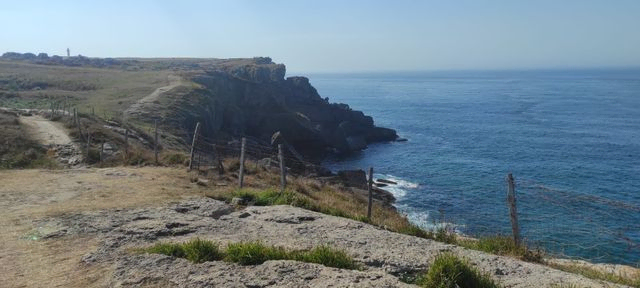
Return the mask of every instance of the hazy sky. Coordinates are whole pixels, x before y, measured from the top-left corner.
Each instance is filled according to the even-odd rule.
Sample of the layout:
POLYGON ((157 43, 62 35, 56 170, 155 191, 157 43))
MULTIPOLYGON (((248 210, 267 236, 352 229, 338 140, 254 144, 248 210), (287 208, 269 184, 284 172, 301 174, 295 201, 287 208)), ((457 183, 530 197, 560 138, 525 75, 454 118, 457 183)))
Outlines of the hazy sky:
POLYGON ((330 0, 262 1, 117 1, 12 1, 0 0, 0 51, 37 52, 64 55, 67 47, 76 55, 103 57, 210 57, 216 58, 270 56, 277 62, 286 64, 289 71, 312 72, 337 71, 475 69, 554 68, 618 66, 640 66, 640 0, 609 0, 605 1, 575 0, 487 1, 478 0, 402 1, 334 1, 330 0))

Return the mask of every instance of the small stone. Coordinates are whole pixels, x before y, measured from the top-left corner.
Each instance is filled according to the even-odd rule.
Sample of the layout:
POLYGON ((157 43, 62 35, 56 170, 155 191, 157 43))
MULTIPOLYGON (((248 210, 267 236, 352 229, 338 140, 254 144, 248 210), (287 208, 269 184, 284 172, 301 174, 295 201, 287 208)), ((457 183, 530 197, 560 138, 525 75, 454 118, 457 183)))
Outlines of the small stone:
POLYGON ((246 200, 243 198, 237 197, 233 197, 231 201, 231 205, 240 206, 245 206, 246 204, 246 200))

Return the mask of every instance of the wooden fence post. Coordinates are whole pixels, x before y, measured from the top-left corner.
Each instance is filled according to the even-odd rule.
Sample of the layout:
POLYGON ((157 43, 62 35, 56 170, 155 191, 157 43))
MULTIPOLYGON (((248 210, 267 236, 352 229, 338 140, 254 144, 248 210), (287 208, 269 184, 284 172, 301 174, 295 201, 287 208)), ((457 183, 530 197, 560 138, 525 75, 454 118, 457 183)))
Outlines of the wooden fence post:
POLYGON ((242 188, 243 188, 244 168, 245 160, 246 138, 243 137, 241 143, 240 163, 239 178, 239 187, 242 188))
POLYGON ((507 197, 507 201, 509 205, 510 209, 510 216, 512 227, 512 231, 514 239, 515 245, 519 247, 521 243, 520 240, 520 234, 517 213, 516 198, 515 191, 515 187, 514 178, 510 172, 507 176, 508 192, 507 197))
POLYGON ((127 160, 128 158, 129 143, 128 140, 129 136, 128 129, 127 127, 125 130, 125 147, 124 160, 127 160))
POLYGON ((284 156, 282 146, 282 144, 278 144, 278 155, 280 164, 281 180, 281 193, 285 193, 284 192, 286 185, 286 172, 284 160, 284 156))
POLYGON ((157 120, 154 120, 154 149, 155 159, 155 163, 158 164, 158 129, 157 120))
POLYGON ((195 129, 191 147, 190 155, 190 159, 189 170, 192 170, 193 166, 193 164, 195 148, 196 143, 200 127, 200 122, 197 122, 195 129))
POLYGON ((102 142, 101 144, 100 159, 100 163, 104 162, 103 161, 104 149, 104 144, 106 143, 102 142))
POLYGON ((76 125, 78 129, 79 135, 80 133, 80 137, 83 141, 84 139, 84 134, 83 134, 80 121, 76 111, 75 115, 76 125))
POLYGON ((89 163, 90 157, 90 149, 91 139, 91 135, 88 131, 87 136, 87 155, 86 160, 87 158, 86 162, 89 163))
POLYGON ((373 197, 372 193, 373 177, 373 167, 370 167, 369 169, 368 190, 368 204, 367 217, 370 221, 371 220, 372 212, 373 197))

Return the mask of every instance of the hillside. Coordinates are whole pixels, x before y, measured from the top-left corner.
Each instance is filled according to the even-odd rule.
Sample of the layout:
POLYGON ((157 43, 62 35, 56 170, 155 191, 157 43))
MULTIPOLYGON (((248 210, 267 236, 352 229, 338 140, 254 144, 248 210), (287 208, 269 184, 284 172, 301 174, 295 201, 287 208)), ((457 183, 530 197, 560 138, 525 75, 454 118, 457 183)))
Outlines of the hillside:
POLYGON ((280 137, 307 156, 316 159, 326 152, 348 153, 366 148, 367 143, 396 140, 398 136, 394 130, 375 126, 372 118, 341 103, 330 103, 328 98, 322 98, 305 77, 289 77, 285 79, 286 69, 283 64, 274 64, 270 58, 262 57, 247 59, 107 59, 80 57, 58 58, 6 52, 0 59, 0 106, 16 108, 48 108, 52 105, 71 105, 78 108, 81 112, 94 114, 102 118, 130 123, 142 128, 151 126, 157 119, 164 134, 171 139, 165 146, 183 150, 191 138, 196 122, 202 123, 202 133, 205 137, 224 141, 244 137, 251 137, 263 143, 273 142, 274 133, 279 132, 280 137))

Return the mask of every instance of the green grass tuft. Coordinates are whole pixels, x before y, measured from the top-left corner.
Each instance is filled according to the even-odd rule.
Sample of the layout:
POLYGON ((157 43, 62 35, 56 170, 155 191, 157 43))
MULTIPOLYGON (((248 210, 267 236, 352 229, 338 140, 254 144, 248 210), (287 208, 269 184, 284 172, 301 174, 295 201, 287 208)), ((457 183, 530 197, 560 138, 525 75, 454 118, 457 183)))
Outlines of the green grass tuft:
POLYGON ((343 251, 332 248, 328 246, 320 246, 307 251, 288 250, 281 247, 267 246, 258 241, 248 242, 231 243, 226 246, 224 250, 220 250, 219 246, 217 243, 197 238, 184 243, 160 243, 145 249, 139 250, 142 252, 162 254, 174 257, 183 258, 195 263, 199 263, 210 261, 222 260, 243 265, 258 265, 270 260, 292 260, 304 262, 320 264, 325 266, 346 269, 358 269, 359 265, 348 255, 343 251))
POLYGON ((539 251, 533 251, 528 248, 524 244, 519 246, 516 245, 512 237, 498 235, 496 236, 484 237, 474 240, 459 241, 459 245, 470 249, 482 251, 498 255, 505 255, 515 257, 525 261, 537 263, 542 263, 543 257, 543 252, 539 251))
POLYGON ((574 264, 567 264, 549 263, 549 266, 566 272, 583 275, 588 278, 626 285, 631 287, 640 288, 640 275, 637 275, 629 277, 626 275, 620 275, 613 273, 607 273, 590 267, 574 264))
POLYGON ((443 253, 437 257, 425 275, 417 279, 417 284, 422 287, 437 288, 447 288, 468 287, 487 288, 500 287, 486 274, 481 273, 476 269, 471 267, 468 262, 462 260, 450 253, 443 253))
POLYGON ((295 256, 294 260, 305 262, 321 264, 326 266, 339 268, 346 269, 358 269, 359 267, 355 261, 343 251, 335 249, 325 245, 314 248, 309 251, 305 251, 295 256))
POLYGON ((240 242, 238 243, 231 243, 227 245, 225 260, 229 262, 237 263, 243 265, 254 265, 261 264, 268 260, 284 260, 289 258, 289 253, 284 248, 278 247, 268 247, 259 242, 240 242))
POLYGON ((184 258, 195 263, 202 263, 202 262, 219 260, 223 259, 223 255, 219 249, 219 245, 217 243, 197 238, 184 243, 160 243, 146 249, 143 251, 150 253, 162 254, 174 257, 184 258))

